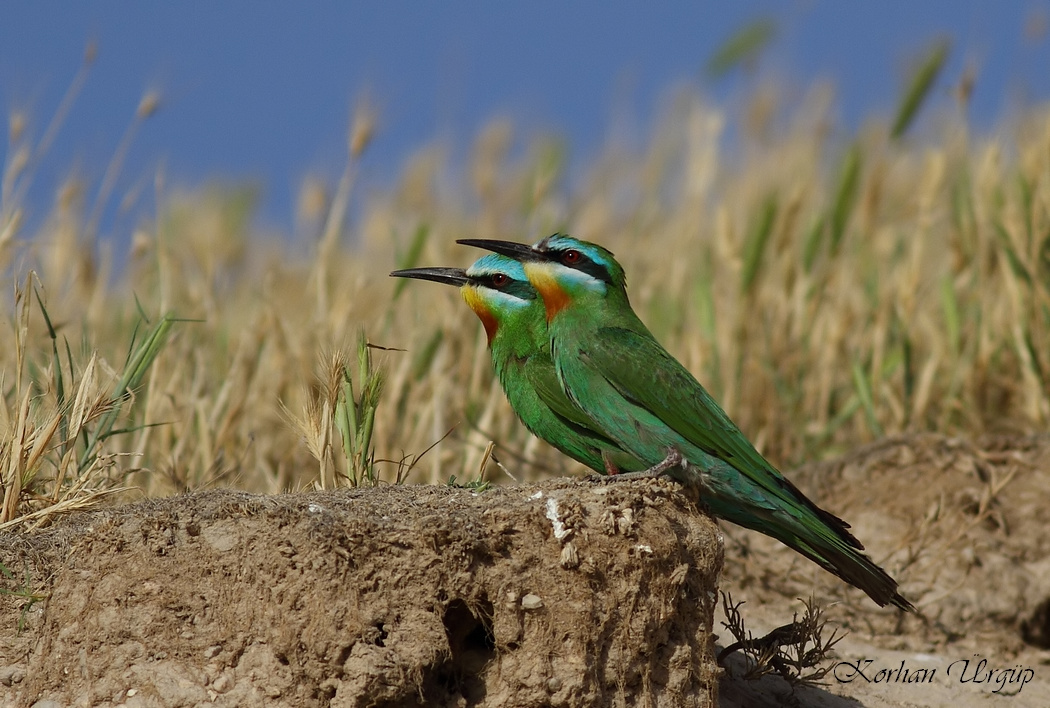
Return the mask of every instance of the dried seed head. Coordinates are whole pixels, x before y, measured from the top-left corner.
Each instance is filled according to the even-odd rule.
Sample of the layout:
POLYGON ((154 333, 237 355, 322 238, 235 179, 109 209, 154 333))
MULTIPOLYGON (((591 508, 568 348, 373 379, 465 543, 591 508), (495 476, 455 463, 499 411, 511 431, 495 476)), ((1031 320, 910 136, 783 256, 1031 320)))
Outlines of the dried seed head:
POLYGON ((323 181, 316 177, 307 177, 300 188, 297 203, 297 217, 301 223, 311 223, 320 222, 326 213, 330 199, 323 181))
POLYGON ((24 133, 26 124, 26 115, 20 110, 14 110, 10 113, 9 120, 9 143, 13 144, 19 142, 24 133))
POLYGON ((1023 33, 1025 41, 1031 44, 1035 44, 1040 42, 1050 34, 1050 14, 1043 10, 1036 10, 1031 12, 1024 22, 1024 26, 1023 33))
POLYGON ((151 117, 158 109, 160 105, 160 95, 158 91, 154 90, 150 90, 143 96, 137 109, 136 116, 140 119, 145 119, 151 117))
POLYGON ((358 159, 368 146, 374 136, 375 128, 375 112, 368 102, 362 102, 355 112, 351 125, 349 145, 351 159, 358 159))
POLYGON ((145 230, 140 228, 135 231, 132 238, 130 257, 133 260, 138 260, 144 257, 151 249, 154 241, 150 233, 145 230))
POLYGON ((78 206, 83 198, 84 186, 78 179, 70 178, 63 183, 59 189, 57 202, 59 207, 62 211, 67 212, 78 206))

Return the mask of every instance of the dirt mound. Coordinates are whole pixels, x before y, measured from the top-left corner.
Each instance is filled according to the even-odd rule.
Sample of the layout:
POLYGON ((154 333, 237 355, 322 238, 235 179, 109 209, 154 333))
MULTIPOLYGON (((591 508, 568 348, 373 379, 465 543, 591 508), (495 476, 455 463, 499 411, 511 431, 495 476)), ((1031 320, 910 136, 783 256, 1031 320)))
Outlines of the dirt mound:
POLYGON ((221 491, 199 493, 70 517, 45 534, 0 537, 3 565, 29 577, 27 588, 46 597, 24 613, 25 602, 11 595, 3 599, 0 679, 7 703, 26 706, 41 698, 82 705, 175 705, 372 706, 710 705, 716 685, 711 639, 715 582, 722 563, 721 536, 715 525, 669 482, 594 483, 560 480, 476 493, 466 489, 414 486, 274 496, 221 491), (22 620, 27 626, 17 637, 12 630, 22 620))
MULTIPOLYGON (((214 491, 70 517, 44 534, 0 536, 0 560, 11 573, 2 586, 24 594, 0 596, 0 700, 26 706, 39 698, 91 705, 351 705, 355 706, 702 705, 711 699, 715 678, 709 632, 721 548, 717 530, 673 484, 640 482, 601 484, 563 480, 483 492, 429 486, 273 496, 214 491)), ((755 637, 791 620, 799 597, 815 597, 833 623, 850 632, 826 661, 846 669, 829 675, 827 687, 791 689, 779 676, 743 681, 741 655, 732 655, 720 682, 724 706, 793 705, 846 706, 1044 704, 1050 689, 1046 655, 1050 630, 1050 541, 1044 529, 1050 474, 1050 438, 987 438, 971 441, 924 435, 888 439, 835 461, 794 470, 788 475, 821 505, 848 520, 873 557, 895 576, 922 614, 912 615, 882 607, 770 538, 726 525, 727 564, 720 585, 731 591, 755 637), (997 691, 994 682, 960 681, 957 668, 977 655, 999 670, 1032 669, 1032 682, 997 691), (920 686, 864 680, 848 671, 870 660, 873 669, 937 670, 936 682, 920 686)), ((715 632, 729 640, 715 615, 715 632)))

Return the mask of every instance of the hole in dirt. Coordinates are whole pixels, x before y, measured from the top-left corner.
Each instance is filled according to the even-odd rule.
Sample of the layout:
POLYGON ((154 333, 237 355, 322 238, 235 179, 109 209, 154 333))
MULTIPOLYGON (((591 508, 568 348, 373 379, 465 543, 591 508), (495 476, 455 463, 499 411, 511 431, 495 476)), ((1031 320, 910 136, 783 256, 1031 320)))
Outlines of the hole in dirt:
POLYGON ((1045 649, 1050 648, 1050 597, 1040 602, 1030 616, 1021 622, 1021 634, 1024 641, 1029 644, 1045 649))
POLYGON ((385 626, 383 622, 378 622, 373 625, 377 631, 377 633, 373 643, 377 646, 381 647, 385 647, 385 640, 388 636, 388 632, 385 630, 385 626))
POLYGON ((483 596, 473 608, 461 599, 452 600, 445 609, 442 620, 446 633, 451 655, 447 661, 435 667, 424 688, 424 696, 428 705, 447 703, 460 696, 467 706, 479 704, 485 697, 485 683, 482 676, 485 666, 495 657, 495 642, 492 628, 493 604, 483 596))

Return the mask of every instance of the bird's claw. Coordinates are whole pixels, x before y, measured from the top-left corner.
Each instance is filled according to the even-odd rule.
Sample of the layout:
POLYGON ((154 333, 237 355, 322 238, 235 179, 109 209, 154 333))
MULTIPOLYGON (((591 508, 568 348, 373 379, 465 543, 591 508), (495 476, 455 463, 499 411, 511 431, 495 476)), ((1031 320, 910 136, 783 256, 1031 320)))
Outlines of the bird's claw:
POLYGON ((677 449, 672 447, 668 451, 667 455, 664 460, 644 470, 638 471, 605 475, 595 474, 588 477, 588 481, 597 482, 627 481, 639 479, 647 479, 656 478, 668 474, 670 470, 677 468, 685 469, 687 462, 684 457, 677 449))

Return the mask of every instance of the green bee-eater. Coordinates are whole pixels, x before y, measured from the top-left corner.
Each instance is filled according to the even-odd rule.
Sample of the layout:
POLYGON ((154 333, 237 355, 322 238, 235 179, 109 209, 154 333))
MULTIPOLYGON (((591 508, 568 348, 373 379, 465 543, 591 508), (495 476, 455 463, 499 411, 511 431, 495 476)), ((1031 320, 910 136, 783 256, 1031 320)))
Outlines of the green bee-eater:
POLYGON ((570 402, 560 387, 551 357, 544 304, 518 261, 494 254, 480 258, 467 270, 455 268, 418 268, 394 271, 390 276, 424 279, 460 287, 463 298, 480 319, 486 331, 492 361, 499 381, 514 411, 530 431, 565 454, 598 472, 636 471, 646 467, 598 431, 593 422, 577 407, 570 402))
POLYGON ((700 482, 701 496, 715 516, 774 537, 866 593, 881 606, 892 604, 907 611, 915 608, 898 593, 896 581, 864 555, 862 544, 848 531, 850 525, 813 503, 758 452, 701 384, 658 343, 634 312, 628 300, 624 270, 607 249, 557 233, 532 246, 504 241, 462 240, 458 243, 481 247, 519 260, 529 281, 542 296, 557 377, 565 393, 596 425, 598 430, 647 465, 663 469, 684 483, 700 482), (686 461, 676 466, 675 453, 686 461))

